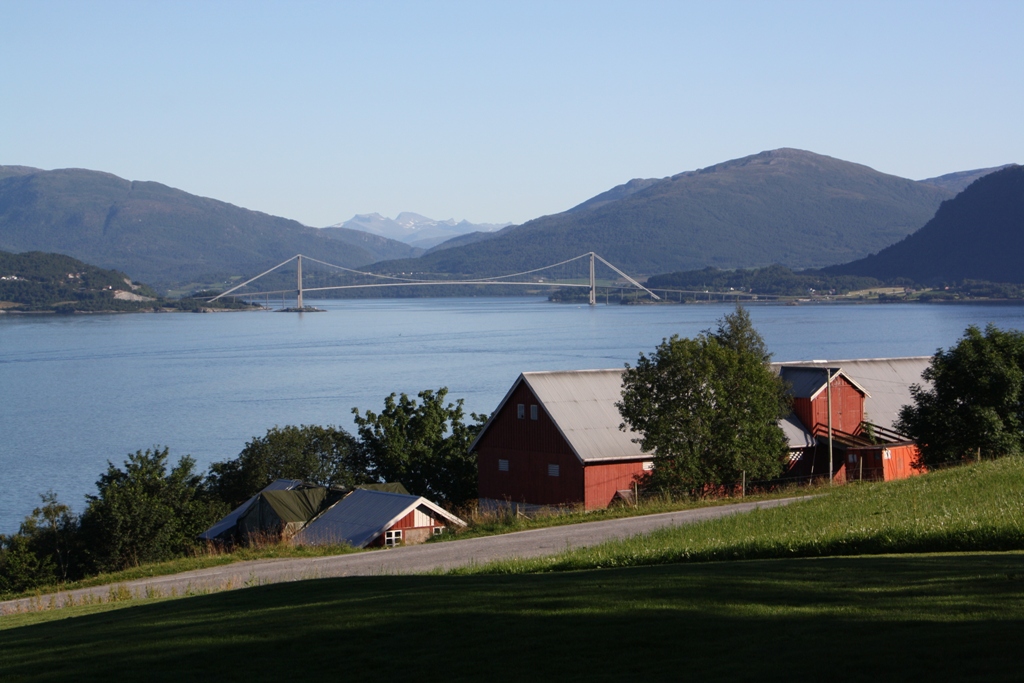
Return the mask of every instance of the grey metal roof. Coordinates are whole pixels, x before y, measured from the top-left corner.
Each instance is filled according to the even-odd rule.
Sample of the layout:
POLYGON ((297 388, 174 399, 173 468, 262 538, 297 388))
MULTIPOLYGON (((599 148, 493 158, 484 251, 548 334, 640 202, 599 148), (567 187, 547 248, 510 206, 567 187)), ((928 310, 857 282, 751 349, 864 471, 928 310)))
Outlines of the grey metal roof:
POLYGON ((542 407, 550 417, 579 459, 584 462, 591 462, 652 457, 631 439, 641 436, 632 430, 623 431, 618 428, 624 421, 614 403, 621 401, 622 369, 552 372, 525 372, 521 377, 537 397, 542 407))
MULTIPOLYGON (((617 427, 624 421, 614 404, 620 400, 622 369, 526 372, 520 375, 471 446, 472 451, 521 381, 526 383, 579 459, 584 463, 652 457, 631 440, 640 436, 631 430, 623 432, 617 427)), ((901 406, 911 403, 910 384, 925 384, 920 375, 928 365, 931 357, 910 357, 905 358, 862 359, 835 361, 802 361, 771 364, 777 371, 786 366, 793 369, 786 372, 794 378, 794 395, 812 397, 825 387, 824 367, 840 373, 865 393, 865 420, 892 429, 901 406), (816 368, 817 372, 800 372, 799 368, 816 368)), ((793 449, 813 445, 813 438, 795 416, 791 415, 779 422, 793 449)))
POLYGON ((464 526, 465 522, 423 497, 373 490, 357 489, 315 518, 293 538, 295 544, 315 545, 345 543, 357 548, 365 547, 389 527, 414 509, 421 508, 428 514, 446 519, 453 524, 464 526))
POLYGON ((791 366, 822 368, 829 367, 841 369, 845 375, 869 392, 865 402, 865 420, 887 428, 892 429, 902 406, 913 403, 909 387, 913 384, 930 385, 922 379, 921 374, 928 366, 931 356, 918 357, 816 361, 803 361, 772 364, 776 367, 791 366))
POLYGON ((199 538, 205 540, 214 540, 235 528, 239 518, 247 511, 261 493, 268 491, 291 490, 302 484, 301 480, 277 479, 230 513, 201 534, 199 538))
POLYGON ((813 399, 826 388, 826 368, 834 379, 841 375, 868 396, 868 391, 839 367, 829 367, 823 364, 819 367, 811 367, 787 365, 777 368, 782 378, 791 385, 790 392, 793 397, 813 399))
POLYGON ((787 417, 779 421, 779 426, 783 431, 788 441, 790 449, 794 449, 811 447, 815 445, 816 441, 814 437, 802 424, 795 414, 791 413, 787 417))

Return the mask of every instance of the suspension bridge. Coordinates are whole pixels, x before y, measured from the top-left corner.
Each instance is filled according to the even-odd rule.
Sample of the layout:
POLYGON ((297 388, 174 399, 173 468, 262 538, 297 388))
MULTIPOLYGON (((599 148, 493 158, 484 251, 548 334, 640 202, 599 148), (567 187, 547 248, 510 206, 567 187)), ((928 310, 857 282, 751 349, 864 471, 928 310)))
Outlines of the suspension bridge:
MULTIPOLYGON (((630 290, 648 297, 653 301, 664 301, 662 297, 593 251, 578 256, 545 266, 510 274, 479 278, 451 279, 373 273, 328 263, 311 257, 298 254, 223 292, 208 299, 210 303, 228 297, 254 300, 264 298, 269 302, 269 296, 295 297, 296 307, 292 309, 282 305, 284 310, 312 310, 305 306, 304 297, 309 294, 361 289, 411 287, 490 286, 566 289, 589 289, 588 304, 594 306, 598 301, 598 288, 624 290, 630 290), (303 274, 303 263, 312 265, 333 275, 325 285, 323 272, 311 282, 303 274), (618 277, 613 281, 598 282, 595 269, 598 264, 605 266, 618 277), (295 263, 295 287, 281 288, 286 266, 295 263), (257 288, 256 282, 268 277, 279 288, 269 290, 257 288), (557 273, 559 277, 544 277, 551 273, 557 273)), ((683 300, 683 294, 696 296, 701 295, 710 297, 708 292, 658 289, 665 295, 679 294, 679 302, 683 300)), ((743 296, 737 291, 736 297, 743 296)))

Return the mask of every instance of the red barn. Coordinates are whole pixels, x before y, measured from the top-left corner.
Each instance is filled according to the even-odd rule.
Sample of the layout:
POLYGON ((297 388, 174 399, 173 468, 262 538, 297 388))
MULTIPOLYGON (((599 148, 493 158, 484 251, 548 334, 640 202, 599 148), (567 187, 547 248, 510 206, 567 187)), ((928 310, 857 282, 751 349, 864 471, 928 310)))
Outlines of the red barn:
POLYGON ((484 500, 531 505, 583 504, 586 509, 605 508, 618 490, 631 488, 634 477, 652 466, 652 459, 633 440, 638 434, 620 431, 621 418, 615 405, 621 396, 621 369, 556 372, 529 372, 521 374, 483 428, 471 447, 478 455, 479 497, 484 500))
MULTIPOLYGON (((614 404, 621 399, 621 369, 554 372, 528 372, 520 375, 470 447, 478 456, 479 497, 483 503, 540 506, 582 504, 587 510, 606 507, 618 491, 632 488, 636 476, 653 467, 653 457, 633 441, 640 435, 618 429, 623 420, 614 404)), ((790 443, 791 454, 787 473, 792 476, 828 476, 828 395, 826 378, 832 376, 833 479, 892 479, 916 474, 917 447, 891 430, 901 406, 910 402, 910 384, 919 383, 929 358, 909 358, 772 364, 793 387, 794 412, 779 423, 790 443)))
POLYGON ((913 442, 893 430, 900 408, 912 402, 910 385, 925 383, 921 376, 930 361, 930 357, 777 363, 772 365, 790 385, 793 398, 793 415, 815 438, 815 443, 799 449, 791 437, 791 456, 787 474, 798 477, 828 476, 828 376, 832 377, 831 387, 833 446, 832 468, 834 481, 867 480, 888 480, 908 477, 924 472, 917 464, 919 451, 913 442))

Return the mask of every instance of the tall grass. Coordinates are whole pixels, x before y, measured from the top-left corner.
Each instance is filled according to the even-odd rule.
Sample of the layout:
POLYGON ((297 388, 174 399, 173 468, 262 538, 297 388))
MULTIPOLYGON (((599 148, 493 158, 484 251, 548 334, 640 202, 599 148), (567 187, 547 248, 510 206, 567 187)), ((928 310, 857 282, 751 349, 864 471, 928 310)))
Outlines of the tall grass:
POLYGON ((1024 458, 1007 458, 937 472, 897 482, 854 484, 834 488, 825 495, 786 506, 657 531, 650 534, 586 548, 571 549, 549 558, 503 561, 476 567, 456 569, 451 573, 519 573, 649 565, 682 562, 865 554, 1011 550, 1024 549, 1024 458))
POLYGON ((509 506, 487 509, 474 506, 457 510, 456 514, 468 523, 466 527, 449 529, 450 533, 432 537, 431 542, 440 542, 565 525, 671 512, 754 501, 815 494, 823 490, 821 480, 811 482, 778 487, 770 492, 761 492, 741 497, 737 495, 703 499, 683 498, 659 494, 645 495, 638 504, 617 504, 604 509, 586 510, 580 505, 544 508, 528 513, 519 513, 509 506))
POLYGON ((261 540, 248 546, 236 546, 230 549, 213 543, 199 547, 189 555, 161 562, 148 563, 118 571, 91 575, 76 581, 45 585, 20 593, 0 593, 0 600, 44 595, 56 592, 118 583, 151 577, 172 575, 183 572, 221 566, 244 561, 280 558, 320 557, 343 554, 359 551, 346 544, 318 546, 297 546, 278 540, 261 540))

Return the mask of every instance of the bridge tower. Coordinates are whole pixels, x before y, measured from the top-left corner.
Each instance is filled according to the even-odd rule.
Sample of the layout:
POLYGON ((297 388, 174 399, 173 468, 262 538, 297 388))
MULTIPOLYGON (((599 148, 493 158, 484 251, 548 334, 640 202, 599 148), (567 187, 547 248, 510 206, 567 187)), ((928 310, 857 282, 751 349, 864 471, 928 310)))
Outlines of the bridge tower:
POLYGON ((301 310, 304 308, 303 297, 302 268, 302 258, 301 254, 297 256, 297 308, 301 310))
POLYGON ((589 295, 589 306, 596 306, 596 291, 595 268, 595 256, 594 252, 590 252, 589 267, 589 282, 590 286, 589 295))

